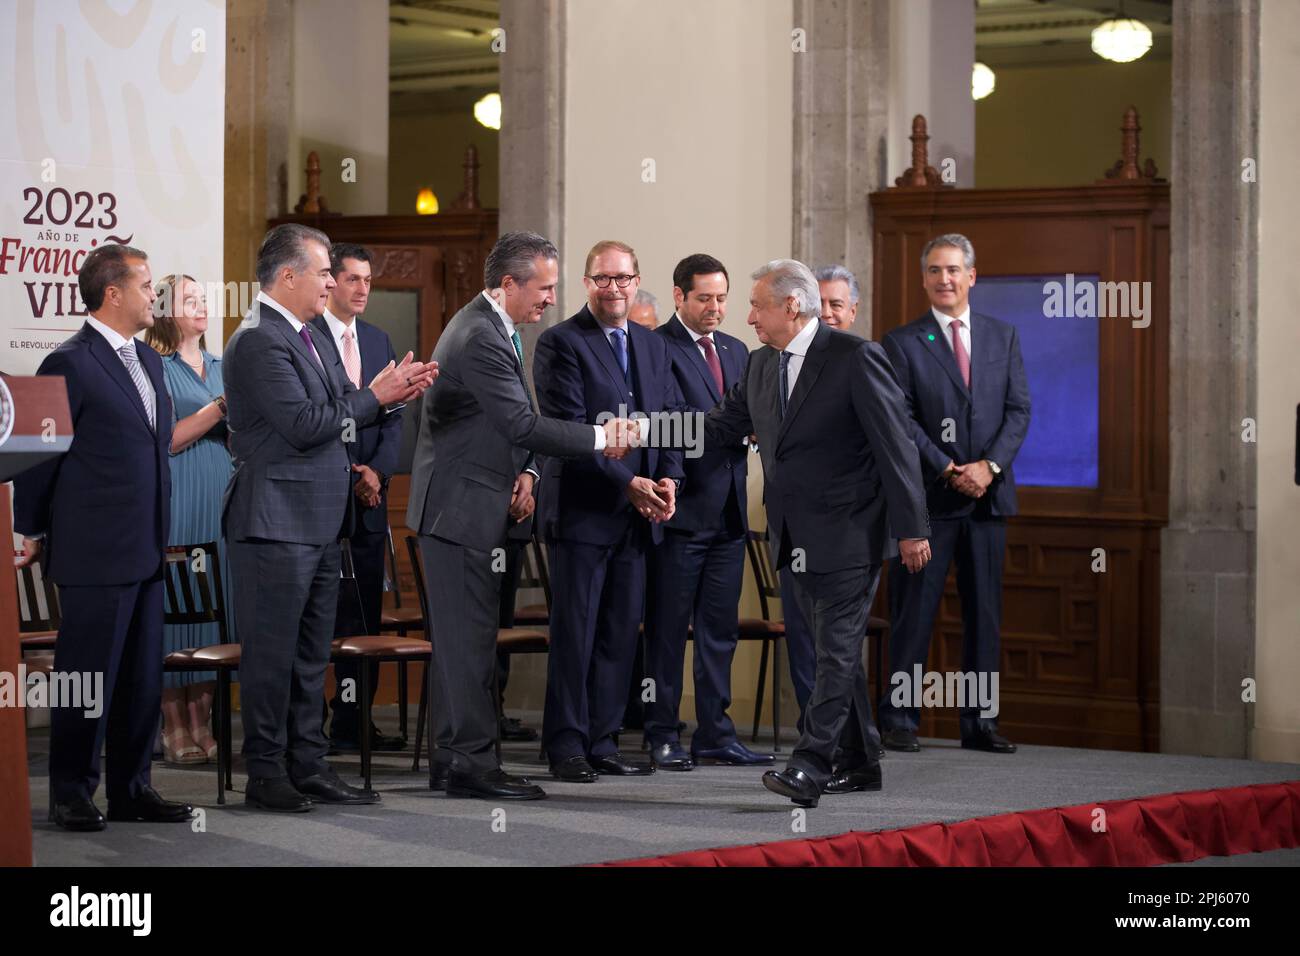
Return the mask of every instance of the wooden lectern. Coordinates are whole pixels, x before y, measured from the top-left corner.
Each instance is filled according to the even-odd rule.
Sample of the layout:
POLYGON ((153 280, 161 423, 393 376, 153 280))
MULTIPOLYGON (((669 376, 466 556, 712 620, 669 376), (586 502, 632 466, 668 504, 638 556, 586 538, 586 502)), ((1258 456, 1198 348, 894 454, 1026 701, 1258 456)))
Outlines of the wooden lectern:
MULTIPOLYGON (((0 377, 0 482, 7 482, 20 473, 69 449, 73 437, 65 383, 61 377, 0 377)), ((30 866, 32 862, 31 812, 27 768, 25 708, 0 705, 0 822, 0 866, 30 866)), ((0 675, 15 682, 19 673, 19 608, 15 572, 0 573, 0 675)), ((0 540, 8 547, 13 538, 11 488, 0 483, 0 540)), ((16 687, 21 699, 26 688, 16 687)))

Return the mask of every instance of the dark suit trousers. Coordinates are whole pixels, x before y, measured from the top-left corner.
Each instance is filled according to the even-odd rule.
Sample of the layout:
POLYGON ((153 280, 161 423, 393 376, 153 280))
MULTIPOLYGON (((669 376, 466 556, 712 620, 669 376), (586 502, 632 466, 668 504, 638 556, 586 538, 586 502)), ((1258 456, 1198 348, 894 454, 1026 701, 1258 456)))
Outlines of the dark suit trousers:
POLYGON ((244 752, 250 778, 271 778, 288 774, 294 781, 327 770, 327 745, 322 728, 321 710, 338 600, 340 555, 339 544, 311 545, 255 539, 227 542, 237 619, 248 623, 241 630, 241 704, 244 732, 244 752))
POLYGON ((692 750, 722 747, 736 741, 736 729, 727 712, 731 698, 731 669, 737 641, 737 611, 743 580, 745 539, 724 531, 684 532, 665 529, 663 543, 649 554, 651 594, 646 613, 645 674, 654 681, 655 700, 645 703, 645 734, 652 747, 678 741, 678 716, 683 687, 683 667, 688 625, 693 623, 695 696, 698 727, 692 740, 692 750))
MULTIPOLYGON (((780 570, 779 575, 786 646, 792 683, 800 714, 797 725, 799 732, 803 731, 803 717, 812 694, 816 673, 816 653, 813 634, 800 610, 794 584, 795 574, 788 566, 780 570)), ((880 741, 880 732, 869 713, 867 713, 868 737, 877 745, 880 741)))
MULTIPOLYGON (((932 559, 920 573, 910 575, 897 560, 889 574, 891 625, 891 672, 908 674, 910 683, 915 665, 926 665, 932 631, 951 562, 957 561, 957 583, 963 618, 963 644, 962 667, 965 672, 992 673, 1000 668, 1001 585, 1006 533, 1005 519, 971 515, 955 519, 931 519, 931 539, 932 559)), ((919 728, 920 709, 894 706, 890 700, 892 686, 888 681, 880 706, 882 727, 915 731, 919 728)), ((979 729, 994 730, 997 726, 996 718, 980 718, 978 706, 961 710, 960 723, 962 737, 969 737, 979 729)))
MULTIPOLYGON (((336 637, 378 634, 382 609, 387 543, 386 532, 354 534, 349 540, 355 580, 340 580, 338 608, 334 633, 336 637)), ((349 738, 357 736, 359 713, 357 697, 360 691, 360 664, 352 659, 335 662, 336 692, 332 702, 333 717, 330 728, 331 736, 349 738), (342 687, 346 679, 352 679, 354 691, 350 701, 343 700, 342 687)), ((378 688, 378 662, 371 662, 370 694, 372 704, 378 688)))
POLYGON ((811 622, 816 652, 816 673, 813 691, 803 714, 803 731, 787 766, 802 770, 820 784, 827 782, 839 747, 841 765, 853 767, 876 760, 868 751, 870 708, 865 669, 862 660, 868 611, 878 583, 880 565, 818 574, 806 570, 794 575, 795 596, 805 620, 811 622))
POLYGON ((470 548, 422 533, 419 539, 430 609, 429 638, 432 643, 432 665, 429 670, 433 752, 431 761, 471 774, 490 772, 499 766, 494 747, 499 731, 493 688, 497 675, 496 646, 502 573, 493 570, 493 553, 470 548))
POLYGON ((543 727, 543 745, 553 764, 573 756, 605 756, 618 751, 614 738, 623 717, 639 629, 644 608, 645 580, 645 528, 637 521, 614 546, 597 546, 562 540, 548 544, 553 598, 550 626, 551 639, 543 727))
POLYGON ((105 748, 108 762, 106 788, 109 803, 134 799, 151 781, 150 763, 158 730, 162 683, 163 582, 161 576, 143 582, 113 586, 59 586, 62 621, 55 649, 54 673, 76 675, 84 706, 52 707, 49 768, 51 793, 56 802, 93 797, 99 783, 101 748, 105 748), (103 677, 98 716, 87 717, 86 691, 94 692, 93 679, 103 677), (80 675, 94 675, 88 689, 80 675))

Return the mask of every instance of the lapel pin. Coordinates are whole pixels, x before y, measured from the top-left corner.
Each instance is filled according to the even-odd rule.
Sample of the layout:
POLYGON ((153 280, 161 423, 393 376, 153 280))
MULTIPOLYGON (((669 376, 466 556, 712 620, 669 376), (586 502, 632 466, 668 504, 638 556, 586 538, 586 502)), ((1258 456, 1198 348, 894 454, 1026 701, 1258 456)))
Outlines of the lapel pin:
POLYGON ((927 339, 930 341, 934 341, 936 336, 932 333, 931 333, 927 335, 927 339))

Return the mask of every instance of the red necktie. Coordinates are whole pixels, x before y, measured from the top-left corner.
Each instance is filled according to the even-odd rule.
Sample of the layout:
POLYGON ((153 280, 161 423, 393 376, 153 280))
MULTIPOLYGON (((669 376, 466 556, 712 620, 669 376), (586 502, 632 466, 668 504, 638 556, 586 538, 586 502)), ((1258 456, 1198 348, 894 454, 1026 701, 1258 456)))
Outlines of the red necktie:
POLYGON ((970 362, 968 353, 960 335, 960 330, 963 324, 960 319, 954 319, 950 324, 952 332, 954 357, 963 381, 968 389, 970 388, 970 362))
POLYGON ((704 336, 698 340, 698 344, 704 349, 706 363, 711 373, 720 395, 725 393, 723 374, 719 360, 710 337, 704 336))

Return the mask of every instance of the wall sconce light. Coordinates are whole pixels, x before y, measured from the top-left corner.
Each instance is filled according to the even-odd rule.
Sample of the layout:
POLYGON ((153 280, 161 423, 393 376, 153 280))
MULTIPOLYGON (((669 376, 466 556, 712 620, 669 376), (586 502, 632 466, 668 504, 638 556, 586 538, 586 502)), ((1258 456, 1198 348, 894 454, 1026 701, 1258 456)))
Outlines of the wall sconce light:
POLYGON ((433 215, 438 213, 439 209, 439 205, 438 200, 431 188, 425 187, 420 190, 416 202, 416 210, 419 215, 433 215))

